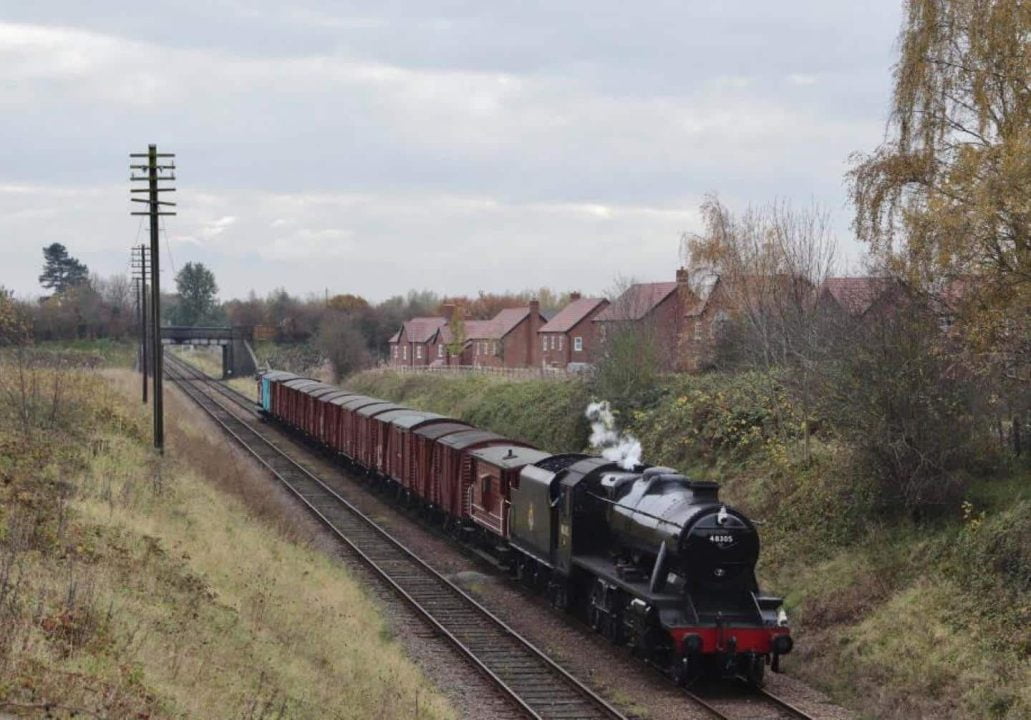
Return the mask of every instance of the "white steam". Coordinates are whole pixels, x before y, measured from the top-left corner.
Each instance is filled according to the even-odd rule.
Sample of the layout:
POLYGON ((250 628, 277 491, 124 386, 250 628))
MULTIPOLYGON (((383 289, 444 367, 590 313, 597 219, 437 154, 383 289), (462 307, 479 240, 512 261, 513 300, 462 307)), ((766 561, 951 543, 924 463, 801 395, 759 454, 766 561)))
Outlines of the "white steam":
POLYGON ((590 445, 594 450, 599 451, 603 458, 617 462, 623 468, 629 470, 641 463, 642 445, 633 435, 619 431, 616 427, 615 418, 607 401, 593 402, 588 405, 585 414, 591 425, 590 445))

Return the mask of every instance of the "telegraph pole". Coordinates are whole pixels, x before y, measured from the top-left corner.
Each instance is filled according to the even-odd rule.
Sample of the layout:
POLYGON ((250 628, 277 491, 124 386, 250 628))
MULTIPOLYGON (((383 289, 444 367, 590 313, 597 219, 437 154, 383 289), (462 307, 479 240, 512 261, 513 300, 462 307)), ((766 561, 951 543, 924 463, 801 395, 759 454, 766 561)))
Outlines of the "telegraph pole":
POLYGON ((142 387, 142 403, 147 404, 149 367, 147 303, 146 297, 148 285, 147 280, 149 265, 149 256, 146 246, 142 244, 132 248, 132 265, 134 278, 137 282, 137 303, 140 315, 140 348, 142 387))
POLYGON ((174 192, 175 188, 161 183, 175 181, 174 153, 158 153, 156 145, 150 144, 147 153, 130 154, 131 181, 147 182, 147 187, 132 187, 130 193, 147 193, 147 199, 132 197, 132 201, 149 204, 146 212, 132 212, 131 215, 145 215, 149 216, 150 232, 150 270, 152 299, 151 308, 154 433, 154 448, 163 453, 164 438, 163 427, 163 398, 162 385, 163 363, 160 312, 159 216, 176 215, 174 211, 161 211, 162 206, 174 207, 176 203, 159 200, 161 192, 174 192), (146 164, 140 163, 139 159, 146 159, 146 164))

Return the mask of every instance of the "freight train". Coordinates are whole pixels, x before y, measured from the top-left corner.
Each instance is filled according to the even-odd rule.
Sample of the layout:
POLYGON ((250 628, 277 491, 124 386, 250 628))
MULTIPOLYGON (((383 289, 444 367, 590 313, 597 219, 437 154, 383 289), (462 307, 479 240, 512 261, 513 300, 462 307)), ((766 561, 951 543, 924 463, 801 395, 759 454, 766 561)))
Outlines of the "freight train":
POLYGON ((636 654, 667 670, 676 681, 685 685, 700 676, 739 677, 760 687, 766 666, 779 672, 779 658, 791 651, 793 644, 781 598, 760 592, 755 574, 760 545, 756 526, 744 514, 721 501, 717 483, 692 480, 670 468, 639 465, 628 468, 604 458, 577 453, 553 454, 444 416, 415 410, 279 370, 258 375, 258 411, 263 418, 276 422, 329 451, 353 469, 389 487, 396 502, 415 507, 464 542, 488 552, 522 582, 547 596, 555 607, 575 613, 615 644, 630 646, 636 654))

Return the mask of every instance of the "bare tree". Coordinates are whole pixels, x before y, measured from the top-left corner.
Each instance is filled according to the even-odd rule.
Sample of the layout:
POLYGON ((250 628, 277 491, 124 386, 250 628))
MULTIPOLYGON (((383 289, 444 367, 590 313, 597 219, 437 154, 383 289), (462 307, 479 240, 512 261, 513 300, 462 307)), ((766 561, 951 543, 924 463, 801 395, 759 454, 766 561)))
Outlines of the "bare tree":
POLYGON ((825 318, 817 301, 817 292, 834 270, 836 242, 830 228, 829 213, 815 205, 798 210, 783 201, 748 209, 737 218, 713 195, 701 206, 706 225, 703 233, 683 237, 681 251, 687 267, 696 274, 704 270, 716 279, 712 291, 721 293, 731 315, 719 341, 724 360, 772 371, 777 368, 791 368, 791 372, 782 374, 781 381, 792 385, 801 403, 804 419, 804 456, 807 463, 810 457, 809 426, 813 403, 814 375, 830 340, 825 318))

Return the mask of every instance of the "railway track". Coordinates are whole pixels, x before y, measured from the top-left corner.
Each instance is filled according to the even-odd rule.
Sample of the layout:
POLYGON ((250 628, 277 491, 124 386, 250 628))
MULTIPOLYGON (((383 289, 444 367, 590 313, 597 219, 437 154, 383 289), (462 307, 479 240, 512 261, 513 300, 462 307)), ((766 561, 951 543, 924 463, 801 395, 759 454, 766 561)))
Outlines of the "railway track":
MULTIPOLYGON (((249 416, 255 416, 255 402, 181 359, 165 355, 168 376, 218 424, 302 501, 312 512, 479 669, 533 719, 627 718, 463 591, 425 563, 307 469, 299 465, 271 441, 198 386, 209 387, 249 416)), ((717 720, 738 720, 742 718, 815 720, 812 716, 788 701, 768 691, 748 691, 736 697, 707 697, 685 689, 683 694, 700 709, 717 720)))
POLYGON ((627 720, 626 716, 567 672, 466 593, 442 576, 305 468, 301 467, 217 400, 197 387, 197 383, 210 384, 180 362, 174 359, 165 366, 170 379, 195 401, 208 415, 275 476, 337 536, 475 666, 532 718, 543 720, 627 720))

